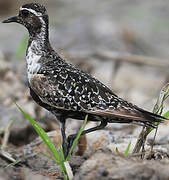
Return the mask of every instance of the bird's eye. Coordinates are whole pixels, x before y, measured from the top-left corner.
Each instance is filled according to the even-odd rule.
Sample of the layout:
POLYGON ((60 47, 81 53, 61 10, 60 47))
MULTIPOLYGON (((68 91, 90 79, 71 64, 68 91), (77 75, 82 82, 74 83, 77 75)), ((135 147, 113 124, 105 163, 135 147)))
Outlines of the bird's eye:
POLYGON ((29 13, 30 12, 26 10, 22 10, 21 13, 22 16, 24 17, 28 17, 29 13))

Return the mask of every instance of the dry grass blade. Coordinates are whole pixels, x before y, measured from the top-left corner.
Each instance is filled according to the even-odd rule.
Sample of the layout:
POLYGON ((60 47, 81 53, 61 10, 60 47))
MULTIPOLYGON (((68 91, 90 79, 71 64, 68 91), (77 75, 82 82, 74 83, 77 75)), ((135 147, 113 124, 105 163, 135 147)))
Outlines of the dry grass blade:
POLYGON ((12 156, 11 154, 5 151, 5 149, 7 146, 8 141, 10 133, 10 128, 12 125, 14 120, 11 120, 7 125, 5 129, 4 136, 0 150, 0 155, 9 161, 13 163, 16 161, 12 156))
POLYGON ((2 149, 4 150, 7 146, 10 133, 10 128, 12 125, 14 121, 15 120, 11 120, 7 125, 5 129, 4 136, 1 148, 2 149))
MULTIPOLYGON (((160 115, 162 114, 164 106, 164 101, 168 98, 169 94, 169 83, 167 83, 161 90, 160 94, 154 107, 153 112, 154 113, 160 115)), ((133 153, 139 153, 141 148, 146 140, 146 139, 148 135, 154 128, 150 128, 148 127, 144 128, 144 126, 140 134, 139 135, 138 139, 135 146, 133 150, 133 153)), ((168 111, 164 116, 166 119, 168 114, 169 115, 168 111)), ((156 124, 154 125, 156 125, 160 124, 158 123, 156 124)), ((155 141, 155 136, 154 139, 155 141)))
POLYGON ((68 161, 65 161, 64 163, 68 177, 69 177, 69 180, 72 180, 73 178, 73 172, 68 161))
POLYGON ((37 155, 39 152, 37 152, 23 157, 21 159, 17 160, 12 163, 11 163, 5 167, 8 168, 14 166, 23 161, 24 161, 24 160, 37 155))
POLYGON ((12 155, 2 149, 0 151, 0 155, 5 158, 11 162, 13 162, 13 164, 16 160, 12 157, 12 155))

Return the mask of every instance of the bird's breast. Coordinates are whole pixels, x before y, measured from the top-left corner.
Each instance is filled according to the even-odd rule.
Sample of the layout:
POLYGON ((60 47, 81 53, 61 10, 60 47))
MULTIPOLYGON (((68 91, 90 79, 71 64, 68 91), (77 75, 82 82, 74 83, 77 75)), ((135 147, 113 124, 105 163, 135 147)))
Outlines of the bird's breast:
POLYGON ((31 80, 29 79, 33 76, 32 75, 36 74, 39 70, 41 66, 40 61, 41 55, 37 54, 30 48, 32 47, 28 48, 26 59, 27 63, 27 72, 28 80, 31 80))

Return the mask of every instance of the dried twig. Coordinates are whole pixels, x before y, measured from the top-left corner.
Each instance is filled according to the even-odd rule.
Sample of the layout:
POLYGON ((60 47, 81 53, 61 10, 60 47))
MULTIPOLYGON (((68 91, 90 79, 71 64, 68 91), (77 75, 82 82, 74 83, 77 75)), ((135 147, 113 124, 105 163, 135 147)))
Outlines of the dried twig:
POLYGON ((151 57, 140 55, 126 53, 111 51, 99 51, 97 52, 96 52, 88 54, 74 55, 76 54, 69 54, 68 56, 73 58, 74 59, 83 60, 89 58, 89 57, 93 57, 101 60, 108 61, 117 61, 133 63, 143 65, 147 65, 152 66, 165 68, 163 67, 169 67, 169 61, 168 59, 153 57, 151 57))
POLYGON ((1 149, 3 149, 4 150, 7 146, 10 133, 10 129, 14 121, 15 120, 11 120, 7 125, 5 129, 4 136, 2 143, 1 149))
POLYGON ((91 56, 97 57, 97 58, 105 60, 116 60, 124 62, 136 63, 138 64, 154 66, 161 67, 169 67, 169 61, 163 59, 163 62, 161 59, 154 57, 143 56, 139 55, 131 54, 124 53, 126 54, 119 52, 107 51, 103 51, 101 52, 97 52, 92 54, 91 56))
POLYGON ((6 152, 5 149, 7 146, 10 133, 10 128, 12 125, 14 121, 15 120, 11 120, 7 125, 5 129, 4 136, 1 148, 0 149, 0 155, 5 158, 9 161, 11 162, 15 162, 15 160, 10 153, 6 152))
POLYGON ((11 154, 7 152, 2 149, 0 151, 0 155, 6 159, 11 162, 15 162, 16 161, 12 156, 11 154))

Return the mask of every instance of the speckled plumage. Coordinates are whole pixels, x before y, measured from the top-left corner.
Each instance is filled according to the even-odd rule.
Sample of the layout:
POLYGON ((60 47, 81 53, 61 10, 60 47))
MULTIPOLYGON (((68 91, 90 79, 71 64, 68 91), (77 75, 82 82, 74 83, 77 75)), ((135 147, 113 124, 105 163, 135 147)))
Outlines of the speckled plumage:
MULTIPOLYGON (((48 16, 45 8, 38 4, 33 3, 24 5, 20 9, 19 17, 13 18, 17 22, 24 25, 29 30, 29 41, 27 51, 26 53, 28 78, 31 96, 37 103, 51 112, 58 118, 61 124, 61 128, 64 142, 66 141, 65 134, 65 129, 64 125, 67 118, 71 117, 71 118, 83 120, 86 114, 89 114, 88 120, 93 121, 100 121, 101 125, 85 131, 84 130, 83 134, 105 127, 109 123, 133 123, 142 124, 148 126, 155 126, 153 122, 160 122, 163 118, 150 112, 144 110, 120 98, 116 95, 106 86, 89 74, 84 72, 61 58, 52 48, 49 42, 48 35, 48 16)), ((65 151, 67 144, 63 142, 63 147, 65 151)), ((14 21, 7 20, 6 22, 14 22, 14 21)))

